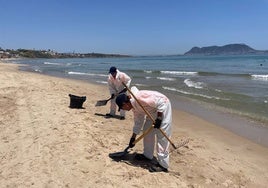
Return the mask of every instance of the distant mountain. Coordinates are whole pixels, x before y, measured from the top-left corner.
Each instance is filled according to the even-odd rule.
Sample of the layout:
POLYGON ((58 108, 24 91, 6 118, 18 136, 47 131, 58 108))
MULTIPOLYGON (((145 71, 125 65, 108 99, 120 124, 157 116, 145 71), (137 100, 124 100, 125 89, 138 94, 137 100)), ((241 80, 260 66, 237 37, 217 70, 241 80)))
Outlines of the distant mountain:
POLYGON ((219 46, 212 46, 204 47, 198 48, 200 47, 194 47, 190 50, 183 55, 233 55, 252 54, 268 54, 268 51, 256 50, 252 48, 245 44, 227 44, 229 45, 219 46))

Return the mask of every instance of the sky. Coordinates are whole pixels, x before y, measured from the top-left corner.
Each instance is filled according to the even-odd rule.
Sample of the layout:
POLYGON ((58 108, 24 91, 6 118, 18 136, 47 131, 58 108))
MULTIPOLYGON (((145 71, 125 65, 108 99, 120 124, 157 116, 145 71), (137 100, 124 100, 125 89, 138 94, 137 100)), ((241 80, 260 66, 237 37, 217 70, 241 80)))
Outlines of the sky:
POLYGON ((0 0, 0 47, 4 49, 20 49, 53 50, 59 52, 94 53, 103 53, 133 55, 172 55, 183 54, 188 51, 193 47, 202 47, 215 45, 220 46, 228 44, 241 43, 246 44, 257 50, 268 50, 268 0, 0 0))

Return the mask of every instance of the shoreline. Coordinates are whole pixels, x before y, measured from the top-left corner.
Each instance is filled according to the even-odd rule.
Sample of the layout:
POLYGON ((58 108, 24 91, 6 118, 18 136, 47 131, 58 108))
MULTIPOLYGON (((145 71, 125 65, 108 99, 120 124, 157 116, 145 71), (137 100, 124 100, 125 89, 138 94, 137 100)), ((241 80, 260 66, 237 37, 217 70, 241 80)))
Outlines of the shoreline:
POLYGON ((0 153, 0 184, 5 187, 61 187, 65 186, 72 187, 104 187, 108 184, 112 187, 153 187, 157 186, 180 187, 266 187, 268 183, 268 148, 256 144, 217 125, 186 111, 178 110, 173 107, 173 128, 172 141, 176 144, 189 137, 190 141, 186 146, 172 152, 170 156, 170 173, 149 173, 147 167, 132 160, 134 154, 142 152, 142 142, 138 143, 128 155, 130 160, 119 162, 113 161, 108 157, 109 153, 123 150, 127 144, 131 135, 133 122, 133 116, 131 112, 127 112, 126 120, 122 121, 113 118, 108 120, 101 115, 107 113, 109 106, 95 107, 96 101, 107 98, 108 94, 108 88, 82 81, 65 78, 61 78, 29 72, 19 71, 16 64, 0 63, 0 112, 1 138, 0 153), (88 97, 83 105, 84 109, 72 109, 68 108, 70 101, 68 95, 69 93, 88 97))
MULTIPOLYGON (((151 82, 146 82, 145 87, 141 86, 141 88, 148 89, 155 89, 160 91, 166 94, 175 95, 191 99, 193 101, 200 101, 196 103, 200 106, 199 102, 203 101, 201 105, 206 104, 210 106, 217 106, 218 109, 224 109, 224 113, 229 112, 233 116, 238 116, 249 120, 250 121, 255 121, 257 124, 266 126, 268 129, 268 120, 265 111, 267 111, 267 106, 260 103, 259 102, 255 103, 244 101, 243 96, 239 96, 242 98, 237 100, 227 95, 219 96, 216 94, 204 92, 206 89, 200 90, 204 98, 199 98, 195 99, 195 95, 199 96, 199 91, 191 93, 187 91, 187 88, 191 88, 191 86, 187 86, 183 91, 186 90, 185 96, 182 92, 182 95, 174 88, 177 91, 172 91, 172 87, 162 87, 169 83, 164 82, 163 85, 155 85, 154 81, 151 82), (205 97, 212 97, 218 96, 220 100, 206 100, 205 97), (225 97, 227 98, 225 103, 223 102, 225 97), (252 108, 250 107, 255 106, 252 108)), ((42 64, 52 64, 53 68, 57 69, 59 68, 54 67, 54 64, 60 67, 65 63, 61 61, 51 62, 53 63, 44 62, 39 59, 36 66, 31 65, 26 62, 25 63, 29 66, 20 68, 22 70, 39 72, 43 74, 59 77, 66 78, 76 79, 81 80, 85 80, 90 83, 103 85, 104 82, 106 82, 105 76, 107 72, 103 72, 103 68, 99 68, 99 69, 95 76, 93 76, 95 73, 87 75, 87 71, 79 70, 69 73, 69 68, 62 68, 66 71, 52 71, 49 67, 47 71, 46 69, 47 65, 42 64), (94 77, 97 76, 97 78, 94 77)), ((140 82, 139 78, 136 78, 132 81, 138 83, 140 82)), ((131 75, 135 77, 136 73, 127 72, 131 75)), ((76 62, 72 62, 72 61, 66 64, 71 65, 76 62)), ((97 71, 93 67, 93 72, 97 71)), ((90 58, 87 61, 91 62, 90 58)), ((188 85, 188 83, 181 83, 184 84, 188 85)), ((141 70, 143 73, 145 71, 141 70)), ((229 84, 231 88, 231 83, 229 84)), ((221 93, 220 91, 217 92, 221 93)))
POLYGON ((205 104, 199 101, 194 101, 190 99, 178 96, 172 96, 171 99, 174 99, 172 103, 174 108, 194 115, 220 127, 221 127, 239 136, 243 137, 268 148, 268 127, 259 123, 259 122, 252 121, 248 118, 227 112, 214 105, 213 106, 205 104))
MULTIPOLYGON (((205 102, 198 101, 186 97, 178 96, 164 92, 164 94, 168 96, 172 101, 173 107, 178 110, 181 110, 199 117, 204 119, 207 121, 217 125, 231 131, 236 134, 252 141, 263 146, 268 147, 268 137, 265 135, 268 135, 268 125, 262 123, 264 122, 252 120, 246 117, 236 114, 231 113, 227 111, 224 111, 225 107, 220 107, 214 104, 209 104, 205 102), (209 107, 214 106, 211 108, 209 107)), ((60 78, 67 79, 76 80, 106 88, 106 85, 99 83, 97 83, 87 79, 81 79, 73 78, 66 76, 55 75, 51 74, 52 75, 37 72, 29 71, 27 68, 26 70, 20 70, 23 71, 45 75, 60 78)), ((19 66, 23 66, 21 63, 19 66)))

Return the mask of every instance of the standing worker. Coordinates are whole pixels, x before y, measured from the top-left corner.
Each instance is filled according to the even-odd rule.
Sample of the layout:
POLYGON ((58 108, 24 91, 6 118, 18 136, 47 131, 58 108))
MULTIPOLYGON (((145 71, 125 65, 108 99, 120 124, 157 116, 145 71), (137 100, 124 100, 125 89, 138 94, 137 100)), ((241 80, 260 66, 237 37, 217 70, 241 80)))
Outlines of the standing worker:
POLYGON ((154 150, 155 144, 155 136, 157 139, 157 143, 156 148, 157 154, 158 164, 155 165, 149 168, 149 172, 168 172, 169 164, 169 142, 159 130, 160 127, 169 138, 171 136, 172 116, 172 111, 170 102, 168 98, 164 95, 156 91, 142 90, 136 90, 134 95, 143 107, 143 109, 136 100, 130 96, 129 96, 124 93, 119 95, 116 99, 116 103, 120 109, 130 111, 132 108, 134 116, 134 120, 133 133, 129 142, 129 146, 130 148, 134 147, 134 142, 137 136, 140 132, 143 126, 143 131, 144 131, 151 127, 153 123, 151 119, 146 115, 145 110, 148 111, 155 120, 154 129, 145 136, 143 141, 144 147, 143 154, 136 154, 135 159, 140 160, 149 161, 153 159, 154 150))
MULTIPOLYGON (((127 92, 127 90, 122 83, 122 82, 128 86, 129 87, 131 82, 131 78, 126 74, 122 72, 119 71, 116 67, 112 66, 109 71, 108 81, 108 85, 112 100, 111 98, 110 113, 105 114, 108 117, 112 117, 114 116, 116 112, 116 108, 115 97, 116 96, 121 93, 127 92)), ((125 111, 120 109, 120 119, 123 120, 125 119, 125 111)))

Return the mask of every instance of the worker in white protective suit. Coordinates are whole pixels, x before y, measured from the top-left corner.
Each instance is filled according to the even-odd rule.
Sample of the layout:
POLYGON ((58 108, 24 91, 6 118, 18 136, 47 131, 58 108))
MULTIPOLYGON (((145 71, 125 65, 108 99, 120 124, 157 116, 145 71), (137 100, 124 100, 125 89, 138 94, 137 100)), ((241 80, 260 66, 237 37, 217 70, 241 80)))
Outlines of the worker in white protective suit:
MULTIPOLYGON (((156 149, 157 154, 158 164, 149 168, 149 172, 168 172, 169 164, 169 142, 164 136, 159 129, 160 127, 169 138, 171 136, 172 118, 172 113, 171 104, 168 98, 164 95, 156 91, 142 90, 132 89, 136 87, 134 87, 130 89, 137 99, 147 112, 149 112, 152 117, 155 118, 154 129, 145 136, 143 141, 144 147, 143 154, 136 154, 135 159, 148 161, 153 159, 154 150, 155 144, 155 137, 157 138, 156 149)), ((135 99, 125 94, 121 94, 116 98, 116 102, 120 109, 126 110, 130 111, 132 108, 134 115, 134 120, 133 133, 129 142, 129 146, 130 148, 134 147, 134 142, 137 136, 140 132, 143 126, 143 131, 144 131, 151 127, 153 122, 146 114, 145 112, 135 99)))
MULTIPOLYGON (((122 72, 121 72, 114 66, 110 68, 108 78, 107 80, 109 89, 111 96, 112 99, 111 100, 110 111, 111 112, 106 114, 107 117, 112 117, 115 115, 116 111, 116 107, 115 98, 118 94, 127 92, 127 90, 122 83, 122 82, 128 86, 129 87, 131 82, 131 78, 126 74, 122 72)), ((124 110, 120 110, 120 119, 123 120, 125 119, 125 112, 124 110)))

